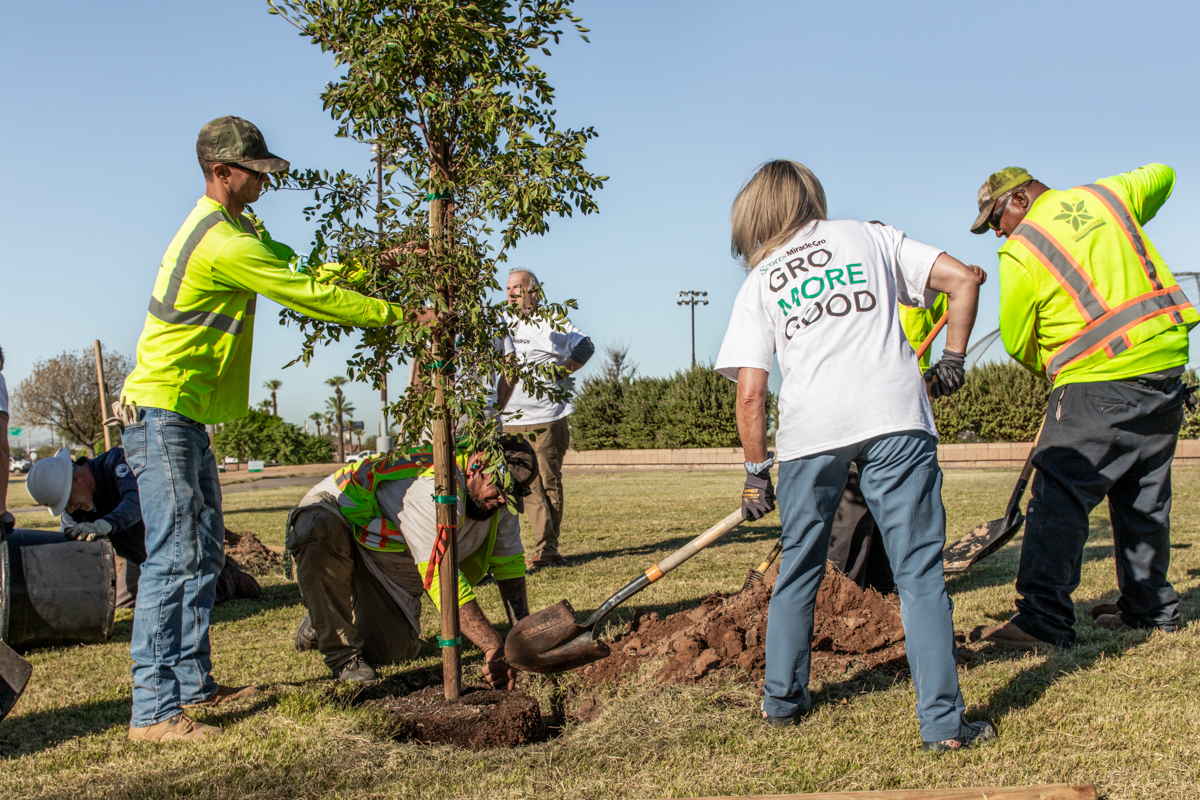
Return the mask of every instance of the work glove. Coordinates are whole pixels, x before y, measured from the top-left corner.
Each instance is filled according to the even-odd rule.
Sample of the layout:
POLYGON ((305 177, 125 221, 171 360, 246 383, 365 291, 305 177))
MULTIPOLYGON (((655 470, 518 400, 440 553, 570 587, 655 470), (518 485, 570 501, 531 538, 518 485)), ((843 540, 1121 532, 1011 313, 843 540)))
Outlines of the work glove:
POLYGON ((11 513, 6 511, 2 514, 0 514, 0 531, 2 531, 4 535, 8 535, 12 534, 15 527, 15 519, 11 513))
POLYGON ((929 386, 930 396, 934 398, 949 396, 962 387, 965 379, 965 353, 944 350, 941 359, 930 367, 924 374, 924 379, 929 386))
POLYGON ((94 522, 81 522, 65 530, 64 535, 69 539, 77 540, 94 541, 98 538, 105 538, 113 531, 113 526, 103 518, 94 522))
POLYGON ((760 519, 775 508, 775 497, 768 467, 757 474, 748 474, 745 481, 742 498, 742 516, 744 520, 751 521, 760 519))
POLYGON ((516 670, 506 661, 502 647, 485 653, 482 671, 484 680, 494 688, 500 690, 512 690, 516 688, 516 670))

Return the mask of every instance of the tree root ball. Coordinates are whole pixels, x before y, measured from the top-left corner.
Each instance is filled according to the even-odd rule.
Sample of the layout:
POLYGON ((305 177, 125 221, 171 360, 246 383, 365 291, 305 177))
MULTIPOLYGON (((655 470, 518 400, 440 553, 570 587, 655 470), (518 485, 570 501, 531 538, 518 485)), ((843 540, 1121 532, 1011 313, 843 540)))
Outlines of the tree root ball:
POLYGON ((363 705, 382 709, 389 714, 395 727, 392 736, 399 741, 417 741, 436 744, 448 744, 474 751, 500 747, 512 747, 543 741, 546 735, 538 702, 535 698, 521 691, 505 691, 479 687, 465 687, 458 701, 447 701, 442 686, 431 686, 408 695, 385 697, 369 701, 363 705))

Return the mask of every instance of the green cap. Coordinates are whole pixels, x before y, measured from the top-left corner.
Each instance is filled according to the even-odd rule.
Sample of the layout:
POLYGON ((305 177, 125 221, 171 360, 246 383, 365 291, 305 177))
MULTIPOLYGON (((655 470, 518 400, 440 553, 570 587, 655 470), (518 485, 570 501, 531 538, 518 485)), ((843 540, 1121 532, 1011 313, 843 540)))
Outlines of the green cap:
POLYGON ((226 116, 211 121, 202 128, 197 140, 196 150, 199 158, 210 161, 237 164, 258 172, 273 173, 288 171, 290 163, 270 153, 260 130, 249 121, 233 116, 226 116))
POLYGON ((1003 195, 1024 183, 1033 180, 1032 176, 1022 167, 1008 167, 992 174, 984 183, 979 190, 978 195, 979 214, 971 228, 971 232, 977 234, 983 234, 989 229, 988 220, 993 211, 994 202, 1003 195))

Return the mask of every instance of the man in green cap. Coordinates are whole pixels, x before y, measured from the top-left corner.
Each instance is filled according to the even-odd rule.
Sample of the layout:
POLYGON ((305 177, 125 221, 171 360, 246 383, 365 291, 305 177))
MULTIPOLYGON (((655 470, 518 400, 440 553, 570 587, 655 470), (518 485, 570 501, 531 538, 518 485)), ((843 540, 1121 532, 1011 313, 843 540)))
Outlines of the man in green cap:
POLYGON ((992 174, 978 192, 979 213, 971 229, 977 235, 991 229, 1007 242, 1000 248, 1000 329, 1006 349, 1022 366, 1053 383, 1049 406, 1033 459, 1035 470, 1016 585, 1016 615, 1002 626, 976 628, 971 637, 1018 649, 1073 645, 1075 616, 1071 595, 1078 585, 1090 512, 1107 496, 1112 520, 1119 601, 1092 609, 1096 624, 1105 629, 1154 628, 1170 632, 1180 625, 1178 596, 1167 578, 1171 495, 1170 470, 1187 393, 1180 379, 1188 359, 1188 331, 1200 320, 1143 229, 1173 191, 1174 171, 1161 163, 1061 191, 1052 189, 1015 166, 992 174))
POLYGON ((288 267, 294 251, 275 241, 243 211, 248 204, 257 201, 272 174, 287 171, 289 163, 270 152, 259 129, 246 120, 231 116, 210 121, 201 131, 195 148, 206 183, 205 193, 166 249, 150 299, 147 319, 137 347, 137 364, 122 388, 126 461, 136 475, 146 533, 147 559, 142 567, 132 635, 133 695, 129 740, 155 741, 206 738, 222 729, 194 721, 185 711, 247 696, 254 689, 219 686, 212 677, 208 630, 216 583, 224 561, 221 498, 215 460, 205 426, 241 417, 248 412, 249 380, 256 296, 260 293, 307 316, 347 325, 374 327, 396 324, 406 312, 398 306, 321 283, 288 267))

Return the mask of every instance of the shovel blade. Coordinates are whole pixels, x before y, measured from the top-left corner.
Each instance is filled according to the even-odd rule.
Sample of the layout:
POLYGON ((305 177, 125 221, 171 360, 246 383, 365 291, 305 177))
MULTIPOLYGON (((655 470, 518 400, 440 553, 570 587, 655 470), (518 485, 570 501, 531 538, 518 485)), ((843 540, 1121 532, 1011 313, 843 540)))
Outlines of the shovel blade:
POLYGON ((546 674, 567 671, 603 658, 609 654, 609 648, 603 643, 594 641, 591 631, 576 624, 574 610, 568 601, 565 600, 516 622, 505 641, 505 658, 512 666, 523 671, 546 674))
POLYGON ((997 550, 1010 540, 1019 531, 1024 520, 1023 515, 1018 511, 1010 518, 1004 518, 981 524, 965 537, 943 551, 944 571, 950 573, 963 571, 997 550))
POLYGON ((24 690, 32 671, 30 663, 21 657, 6 644, 0 641, 0 721, 4 718, 14 706, 24 690))

